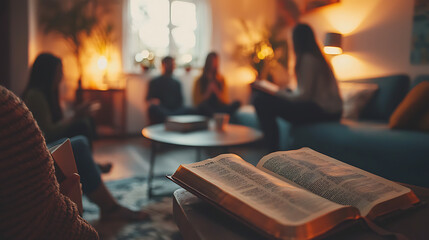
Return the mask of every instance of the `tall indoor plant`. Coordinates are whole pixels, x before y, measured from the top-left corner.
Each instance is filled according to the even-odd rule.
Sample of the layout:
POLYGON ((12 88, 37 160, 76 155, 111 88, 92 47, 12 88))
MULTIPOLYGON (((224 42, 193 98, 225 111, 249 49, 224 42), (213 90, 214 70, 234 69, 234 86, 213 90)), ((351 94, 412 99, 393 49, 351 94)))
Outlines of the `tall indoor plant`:
MULTIPOLYGON (((38 9, 38 17, 39 23, 45 33, 55 33, 62 37, 67 43, 75 58, 79 75, 77 83, 76 98, 76 102, 81 102, 82 100, 81 92, 82 88, 83 69, 82 62, 82 55, 86 39, 92 35, 94 31, 99 32, 100 26, 100 17, 98 13, 100 3, 102 2, 115 1, 113 0, 70 0, 66 1, 62 0, 39 0, 38 9)), ((110 24, 106 27, 109 35, 112 30, 112 26, 110 24)), ((103 4, 103 8, 106 8, 106 4, 103 4)))

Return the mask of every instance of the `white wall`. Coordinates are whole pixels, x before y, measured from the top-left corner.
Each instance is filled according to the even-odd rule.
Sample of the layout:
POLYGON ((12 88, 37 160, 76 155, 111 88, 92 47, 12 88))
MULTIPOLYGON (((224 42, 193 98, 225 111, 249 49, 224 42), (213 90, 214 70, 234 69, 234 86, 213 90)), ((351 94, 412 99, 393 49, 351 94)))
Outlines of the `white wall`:
POLYGON ((412 78, 420 74, 429 74, 429 65, 411 65, 410 61, 410 57, 414 8, 414 0, 341 0, 339 4, 334 4, 324 7, 303 16, 302 21, 309 23, 315 30, 320 40, 322 41, 326 32, 334 31, 342 33, 344 37, 343 42, 345 54, 332 59, 333 66, 339 79, 351 79, 380 76, 401 73, 408 74, 412 78))

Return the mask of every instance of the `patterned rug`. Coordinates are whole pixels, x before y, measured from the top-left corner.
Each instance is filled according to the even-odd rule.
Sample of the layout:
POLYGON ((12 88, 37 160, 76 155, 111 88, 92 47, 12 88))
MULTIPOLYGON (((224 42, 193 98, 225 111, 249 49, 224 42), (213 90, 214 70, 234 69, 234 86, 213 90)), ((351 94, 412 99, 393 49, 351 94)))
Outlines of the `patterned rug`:
POLYGON ((99 222, 99 211, 97 206, 84 197, 83 202, 84 212, 83 217, 93 225, 97 230, 101 238, 105 240, 112 240, 116 239, 121 240, 129 239, 144 240, 182 240, 180 233, 174 221, 172 214, 172 193, 176 187, 160 177, 154 180, 154 186, 158 186, 156 190, 164 189, 163 193, 169 197, 159 197, 149 200, 147 197, 147 186, 145 178, 141 177, 134 177, 132 178, 107 182, 106 185, 116 199, 123 205, 133 209, 143 209, 151 214, 151 221, 133 223, 117 221, 113 222, 99 222))

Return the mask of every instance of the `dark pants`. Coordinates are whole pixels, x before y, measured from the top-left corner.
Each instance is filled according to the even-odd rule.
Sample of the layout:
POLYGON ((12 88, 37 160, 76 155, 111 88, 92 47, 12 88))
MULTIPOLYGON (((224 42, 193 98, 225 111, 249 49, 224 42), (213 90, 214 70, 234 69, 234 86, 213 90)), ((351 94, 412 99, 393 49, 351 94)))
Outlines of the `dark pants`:
POLYGON ((87 139, 89 143, 90 148, 92 149, 93 140, 95 140, 97 135, 96 132, 96 125, 93 118, 91 117, 84 117, 73 121, 66 131, 65 136, 62 137, 64 137, 71 138, 77 136, 85 136, 87 139))
POLYGON ((186 107, 182 107, 175 109, 170 109, 165 107, 161 105, 150 105, 148 111, 150 125, 165 122, 165 121, 168 116, 181 115, 196 114, 196 110, 186 107))
POLYGON ((314 102, 293 102, 274 96, 255 91, 253 101, 261 128, 264 134, 264 137, 267 144, 271 151, 275 151, 279 150, 279 135, 278 126, 276 121, 276 117, 280 117, 293 124, 306 124, 315 122, 332 121, 337 121, 341 118, 341 113, 329 113, 325 111, 314 102))
POLYGON ((225 104, 213 98, 209 98, 208 100, 204 101, 198 105, 197 110, 199 114, 204 115, 208 117, 212 117, 214 113, 226 113, 230 115, 231 115, 237 111, 241 104, 239 101, 235 101, 230 104, 225 104))

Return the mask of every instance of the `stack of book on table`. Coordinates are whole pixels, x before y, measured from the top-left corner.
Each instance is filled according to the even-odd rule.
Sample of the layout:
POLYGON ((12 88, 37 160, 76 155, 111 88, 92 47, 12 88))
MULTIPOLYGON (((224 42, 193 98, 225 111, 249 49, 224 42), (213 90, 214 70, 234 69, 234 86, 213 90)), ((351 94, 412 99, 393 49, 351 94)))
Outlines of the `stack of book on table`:
POLYGON ((168 117, 165 123, 165 129, 168 131, 187 132, 201 130, 208 129, 209 120, 207 117, 198 115, 182 115, 178 116, 174 116, 168 117))

